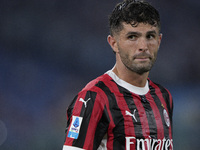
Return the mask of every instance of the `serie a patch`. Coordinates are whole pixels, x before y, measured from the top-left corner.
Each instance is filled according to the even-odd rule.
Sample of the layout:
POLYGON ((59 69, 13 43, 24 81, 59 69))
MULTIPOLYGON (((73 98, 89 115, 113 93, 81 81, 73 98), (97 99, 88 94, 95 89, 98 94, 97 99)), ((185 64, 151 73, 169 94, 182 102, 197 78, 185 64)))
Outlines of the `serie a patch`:
POLYGON ((79 134, 80 129, 82 121, 83 118, 81 117, 76 116, 72 116, 72 120, 68 134, 68 137, 75 139, 77 139, 79 134))

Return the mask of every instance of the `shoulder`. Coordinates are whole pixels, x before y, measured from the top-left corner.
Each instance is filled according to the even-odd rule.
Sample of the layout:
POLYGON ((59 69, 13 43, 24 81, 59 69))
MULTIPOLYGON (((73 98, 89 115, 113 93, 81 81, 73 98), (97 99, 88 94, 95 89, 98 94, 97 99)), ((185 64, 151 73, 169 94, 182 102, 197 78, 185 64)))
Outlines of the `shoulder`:
POLYGON ((100 90, 103 86, 104 84, 112 80, 112 79, 108 74, 104 74, 91 81, 83 88, 81 92, 84 91, 97 91, 98 88, 100 90))
POLYGON ((163 94, 167 94, 171 96, 171 94, 168 89, 163 86, 162 85, 152 81, 149 79, 148 78, 150 89, 153 88, 156 90, 158 90, 163 94))
POLYGON ((76 98, 80 99, 80 97, 84 99, 88 99, 86 98, 90 97, 92 101, 100 100, 101 101, 106 98, 105 90, 104 90, 106 86, 104 85, 106 84, 112 80, 112 79, 108 74, 104 74, 100 76, 93 80, 92 80, 79 92, 78 93, 76 97, 76 98))
POLYGON ((168 108, 173 109, 173 99, 171 94, 169 90, 161 85, 150 80, 149 79, 149 83, 150 89, 151 91, 155 92, 155 93, 158 97, 159 95, 164 98, 164 101, 165 99, 167 106, 168 104, 168 108))

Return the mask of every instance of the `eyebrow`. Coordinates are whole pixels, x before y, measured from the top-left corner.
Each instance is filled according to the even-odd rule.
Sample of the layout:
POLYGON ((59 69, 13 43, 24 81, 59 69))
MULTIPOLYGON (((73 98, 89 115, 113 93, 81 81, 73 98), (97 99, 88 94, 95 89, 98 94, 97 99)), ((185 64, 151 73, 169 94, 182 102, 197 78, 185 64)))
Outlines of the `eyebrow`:
POLYGON ((154 30, 150 31, 148 31, 147 34, 156 34, 158 33, 154 30))
MULTIPOLYGON (((139 35, 139 36, 143 34, 139 32, 135 32, 131 31, 127 33, 126 36, 133 35, 139 35)), ((150 31, 149 31, 145 34, 156 34, 158 33, 154 30, 150 31)))
POLYGON ((142 34, 139 32, 131 32, 133 31, 129 32, 126 34, 126 36, 135 35, 141 36, 142 34))

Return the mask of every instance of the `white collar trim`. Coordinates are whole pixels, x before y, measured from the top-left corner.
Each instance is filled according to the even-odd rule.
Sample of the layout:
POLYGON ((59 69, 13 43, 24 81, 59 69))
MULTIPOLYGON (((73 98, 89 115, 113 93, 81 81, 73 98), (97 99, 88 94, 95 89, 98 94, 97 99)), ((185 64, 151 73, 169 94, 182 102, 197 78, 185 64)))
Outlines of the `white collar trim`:
POLYGON ((106 74, 107 74, 119 85, 134 93, 139 95, 143 95, 147 94, 149 90, 149 85, 147 80, 145 87, 138 87, 131 84, 121 79, 111 70, 107 71, 106 74))

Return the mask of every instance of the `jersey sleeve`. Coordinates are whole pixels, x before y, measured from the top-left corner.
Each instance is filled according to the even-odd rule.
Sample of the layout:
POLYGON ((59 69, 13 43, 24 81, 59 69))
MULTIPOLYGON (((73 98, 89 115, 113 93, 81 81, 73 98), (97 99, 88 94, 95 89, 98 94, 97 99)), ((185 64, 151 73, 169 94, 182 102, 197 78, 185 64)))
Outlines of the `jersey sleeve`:
POLYGON ((102 99, 101 94, 95 91, 82 91, 77 95, 69 106, 67 110, 67 120, 66 137, 65 142, 63 148, 63 150, 80 150, 85 149, 89 150, 96 149, 98 148, 105 134, 106 134, 109 123, 109 119, 107 114, 106 113, 106 107, 102 99))

